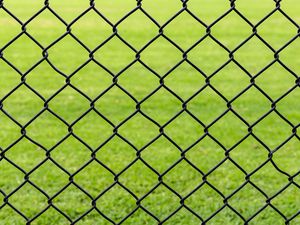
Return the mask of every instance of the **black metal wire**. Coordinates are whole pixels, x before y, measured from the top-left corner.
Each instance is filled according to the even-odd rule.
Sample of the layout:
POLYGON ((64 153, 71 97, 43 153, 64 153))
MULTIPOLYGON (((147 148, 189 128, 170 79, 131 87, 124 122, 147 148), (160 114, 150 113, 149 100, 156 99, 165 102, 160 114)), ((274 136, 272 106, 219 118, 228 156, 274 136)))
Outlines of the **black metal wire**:
POLYGON ((271 201, 291 186, 300 188, 299 184, 294 180, 300 173, 290 174, 277 166, 273 159, 273 154, 293 138, 300 140, 297 130, 300 124, 294 124, 278 111, 276 105, 283 99, 300 86, 300 80, 298 74, 286 65, 280 58, 280 53, 300 36, 300 27, 281 7, 281 0, 274 0, 274 9, 254 25, 236 6, 236 0, 224 1, 224 4, 228 4, 228 10, 209 25, 200 19, 189 7, 189 0, 181 0, 177 3, 182 5, 181 9, 165 22, 161 24, 143 7, 143 0, 136 0, 136 6, 118 21, 114 23, 107 18, 97 6, 97 1, 90 0, 89 7, 68 23, 51 7, 51 1, 46 0, 42 8, 24 23, 6 7, 5 0, 0 0, 0 10, 8 15, 20 25, 21 32, 0 48, 0 60, 6 64, 20 75, 20 83, 0 99, 0 112, 7 116, 20 130, 21 136, 7 147, 0 150, 0 163, 5 161, 17 169, 24 175, 24 179, 20 185, 9 193, 4 192, 0 186, 0 192, 3 197, 3 201, 0 205, 0 211, 7 205, 23 218, 26 224, 30 224, 51 208, 57 211, 71 224, 75 224, 92 212, 96 212, 108 222, 112 224, 121 224, 130 218, 138 210, 142 210, 151 217, 159 224, 164 224, 183 208, 191 213, 201 224, 205 224, 226 208, 242 220, 244 224, 248 224, 268 207, 273 208, 278 215, 288 224, 300 215, 300 210, 289 218, 273 204, 271 201), (72 73, 67 74, 56 67, 49 57, 48 52, 58 43, 68 36, 74 39, 90 57, 72 73), (6 101, 20 86, 24 86, 33 92, 44 104, 43 108, 25 124, 21 124, 5 108, 6 101), (93 49, 84 44, 72 31, 72 27, 85 15, 91 11, 103 19, 112 30, 111 35, 93 49), (118 28, 128 17, 137 12, 143 13, 157 29, 157 34, 141 48, 137 49, 118 33, 118 28), (206 30, 205 35, 185 50, 165 34, 165 28, 183 12, 187 13, 206 30), (49 113, 66 126, 67 134, 51 148, 47 148, 26 134, 28 127, 32 124, 45 112, 49 113), (90 63, 94 63, 108 73, 112 79, 112 84, 93 99, 71 83, 71 78, 90 63), (159 37, 167 41, 182 54, 182 59, 164 74, 160 74, 143 61, 143 54, 159 37), (212 29, 230 13, 236 13, 253 31, 248 37, 232 50, 227 47, 213 35, 212 29), (177 67, 186 62, 205 79, 205 84, 186 100, 184 99, 165 84, 165 80, 177 67), (119 83, 118 79, 133 65, 138 63, 159 80, 159 85, 140 101, 119 83), (69 171, 51 157, 51 152, 70 137, 75 138, 89 150, 91 155, 90 159, 73 173, 69 171), (112 219, 99 209, 96 202, 116 186, 119 186, 136 200, 136 205, 134 209, 118 222, 112 219), (96 102, 113 89, 117 88, 131 99, 135 105, 133 112, 119 123, 114 123, 95 107, 96 102), (276 12, 280 14, 293 24, 298 33, 281 47, 277 50, 259 34, 258 28, 276 12), (276 62, 295 78, 295 85, 278 98, 274 99, 256 84, 256 79, 276 62), (115 137, 120 139, 134 150, 137 157, 127 165, 124 169, 117 173, 112 170, 103 162, 98 159, 95 154, 115 137), (162 124, 152 118, 143 111, 142 105, 159 90, 165 90, 181 102, 182 108, 171 118, 166 122, 162 124), (274 55, 273 60, 255 74, 250 73, 235 57, 236 53, 253 38, 258 38, 274 55), (71 88, 89 102, 90 107, 71 123, 67 121, 49 107, 49 103, 67 88, 71 88), (228 54, 228 59, 213 72, 208 75, 189 59, 189 53, 207 39, 211 40, 228 54), (211 79, 220 71, 226 67, 230 62, 242 70, 250 79, 248 86, 238 93, 233 98, 229 99, 211 83, 211 79), (110 136, 96 148, 92 147, 73 131, 74 126, 82 120, 91 112, 95 113, 111 127, 112 132, 110 136), (65 84, 47 99, 26 82, 26 77, 38 66, 43 62, 47 63, 51 68, 65 79, 65 84), (64 25, 66 30, 61 36, 47 46, 42 45, 34 36, 27 32, 27 26, 38 17, 43 11, 48 11, 64 25), (20 71, 5 55, 5 50, 22 36, 28 37, 41 51, 41 58, 25 72, 20 71), (114 38, 118 38, 135 56, 134 60, 117 73, 113 72, 93 56, 114 38), (268 117, 272 112, 277 115, 290 127, 291 135, 273 150, 255 134, 254 129, 264 118, 268 117), (190 102, 207 88, 209 88, 222 99, 227 107, 225 111, 208 124, 196 116, 189 108, 190 102), (168 140, 179 152, 181 157, 162 173, 154 168, 142 157, 142 153, 157 140, 162 137, 168 140), (157 175, 158 182, 152 189, 140 197, 120 181, 119 177, 131 168, 136 162, 141 162, 157 175), (92 162, 96 162, 108 171, 114 178, 114 182, 108 187, 104 189, 95 197, 73 180, 75 176, 89 166, 92 162), (207 136, 224 151, 225 158, 207 172, 203 171, 187 158, 186 154, 207 136), (251 88, 254 88, 267 98, 271 107, 267 112, 255 121, 251 123, 236 111, 232 104, 251 88), (49 160, 68 176, 69 182, 51 197, 28 177, 36 171, 49 160), (204 129, 204 134, 188 147, 183 148, 165 132, 166 128, 180 116, 185 113, 204 129), (230 153, 248 138, 253 137, 268 153, 268 158, 252 171, 248 172, 232 158, 230 153), (10 198, 26 184, 30 184, 47 199, 47 206, 34 216, 29 218, 10 202, 10 198), (227 147, 210 132, 211 128, 220 120, 230 112, 247 127, 247 133, 231 147, 227 147), (202 181, 188 194, 182 195, 164 181, 165 177, 182 162, 187 163, 202 176, 202 181), (5 155, 24 138, 45 151, 46 158, 28 172, 5 155), (125 124, 138 114, 158 128, 158 132, 156 136, 142 147, 138 148, 119 131, 125 124), (88 197, 91 203, 90 208, 84 213, 74 220, 54 203, 55 199, 59 196, 72 184, 88 197), (244 182, 227 196, 206 178, 229 160, 245 177, 244 182), (208 186, 223 199, 223 205, 208 217, 205 218, 186 204, 187 200, 196 192, 201 190, 204 185, 208 186), (237 193, 243 189, 248 184, 264 196, 265 204, 252 215, 246 218, 230 204, 230 199, 237 193), (159 187, 164 187, 176 196, 179 206, 164 218, 160 218, 143 205, 143 201, 159 187), (286 185, 271 196, 257 186, 251 179, 266 163, 271 163, 277 171, 286 177, 286 185))

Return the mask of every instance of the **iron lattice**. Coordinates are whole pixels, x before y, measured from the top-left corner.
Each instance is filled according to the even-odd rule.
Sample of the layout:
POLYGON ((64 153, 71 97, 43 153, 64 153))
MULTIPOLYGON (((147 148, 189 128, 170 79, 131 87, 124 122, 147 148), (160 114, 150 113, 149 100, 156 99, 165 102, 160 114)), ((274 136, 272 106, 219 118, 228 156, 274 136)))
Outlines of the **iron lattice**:
POLYGON ((281 8, 281 0, 274 0, 274 9, 270 12, 256 24, 251 23, 236 6, 236 0, 227 1, 228 10, 222 15, 210 24, 206 24, 189 9, 189 0, 181 0, 181 9, 162 25, 144 9, 142 0, 137 0, 136 7, 117 22, 113 23, 101 13, 101 9, 97 8, 97 1, 91 0, 88 7, 69 24, 51 7, 51 1, 46 0, 43 7, 24 23, 6 7, 5 1, 1 0, 0 5, 0 10, 7 14, 17 22, 21 28, 21 32, 15 37, 0 48, 0 60, 5 63, 20 75, 20 83, 0 100, 0 113, 4 114, 20 128, 21 136, 1 151, 0 163, 5 161, 24 174, 24 181, 11 192, 7 193, 0 189, 4 201, 0 204, 0 210, 8 206, 16 213, 23 217, 26 224, 31 224, 45 212, 51 208, 55 210, 68 220, 70 224, 76 224, 93 211, 98 213, 106 220, 112 224, 121 224, 126 221, 138 210, 142 210, 156 220, 158 224, 164 224, 183 208, 199 219, 199 223, 205 224, 226 208, 231 210, 246 225, 269 206, 289 224, 299 215, 300 211, 289 217, 272 204, 272 200, 278 196, 285 190, 292 186, 300 188, 299 184, 293 180, 300 172, 290 174, 280 169, 273 160, 273 154, 292 138, 300 139, 297 133, 299 124, 295 124, 288 120, 276 107, 278 103, 296 89, 299 88, 300 82, 299 75, 280 60, 280 53, 299 37, 299 25, 287 14, 281 8), (66 36, 72 37, 89 55, 89 59, 78 68, 70 74, 66 74, 59 70, 49 58, 48 51, 66 36), (47 148, 29 136, 26 131, 28 126, 41 116, 44 112, 48 112, 64 123, 69 133, 51 148, 47 148), (72 31, 72 26, 78 22, 82 17, 90 11, 94 12, 108 24, 112 30, 111 35, 94 49, 89 49, 72 31), (20 87, 26 87, 45 103, 43 109, 24 125, 18 122, 5 108, 6 100, 20 87), (118 82, 119 76, 131 66, 139 63, 159 79, 159 85, 148 95, 143 100, 138 100, 118 82), (143 13, 157 28, 157 35, 141 48, 137 49, 125 40, 118 32, 118 26, 124 22, 128 17, 137 12, 143 13), (70 173, 51 157, 51 151, 71 136, 75 138, 89 148, 91 152, 90 160, 74 173, 70 173), (95 98, 91 98, 72 84, 72 77, 86 65, 92 61, 112 76, 112 84, 95 98), (168 37, 164 32, 168 25, 183 12, 187 13, 206 29, 206 34, 186 50, 168 37), (165 74, 159 74, 143 61, 143 52, 159 38, 163 38, 181 52, 183 58, 165 74), (183 62, 187 63, 195 69, 205 80, 205 85, 186 100, 171 90, 163 81, 183 62), (134 112, 120 123, 116 124, 95 107, 95 103, 106 93, 110 91, 112 87, 116 87, 132 99, 135 103, 134 112), (212 31, 215 25, 230 13, 235 13, 252 28, 252 34, 232 50, 227 48, 224 44, 215 37, 212 31), (92 148, 73 132, 73 127, 91 111, 95 112, 111 126, 112 135, 97 148, 92 148), (136 200, 136 208, 119 221, 115 221, 107 216, 97 207, 99 199, 107 193, 116 184, 131 195, 136 200), (136 159, 125 167, 120 173, 115 173, 96 157, 97 154, 105 144, 111 141, 116 136, 129 144, 136 153, 136 159), (89 101, 90 105, 89 109, 71 123, 65 120, 50 108, 49 104, 65 87, 70 87, 89 101), (256 74, 252 74, 235 59, 235 53, 253 37, 258 38, 274 55, 273 60, 256 74), (204 72, 189 59, 189 52, 201 43, 209 37, 228 54, 228 59, 217 70, 210 74, 204 72), (164 137, 176 146, 181 153, 181 157, 162 174, 146 162, 142 156, 143 150, 154 143, 159 137, 164 137), (279 13, 293 24, 298 33, 280 48, 276 51, 259 33, 257 29, 275 13, 279 13), (279 64, 294 77, 295 85, 281 96, 274 100, 256 84, 256 79, 265 71, 275 63, 279 64), (189 102, 207 87, 211 88, 215 93, 227 103, 227 109, 209 124, 203 122, 189 110, 189 102), (163 124, 157 122, 143 111, 143 104, 154 94, 162 88, 179 100, 182 105, 182 109, 168 121, 163 124), (54 94, 49 98, 45 98, 26 82, 27 75, 42 62, 46 62, 65 79, 65 84, 54 94), (227 99, 220 91, 211 84, 211 79, 229 63, 233 63, 246 73, 249 78, 248 86, 231 99, 227 99), (73 177, 92 162, 97 162, 114 176, 114 182, 100 193, 95 199, 86 190, 74 181, 73 177), (135 59, 118 73, 112 72, 94 57, 95 53, 116 37, 135 54, 135 59), (26 27, 44 11, 48 11, 58 19, 65 26, 66 30, 64 34, 48 46, 44 46, 27 31, 26 27), (163 130, 183 113, 186 113, 203 127, 204 133, 197 141, 187 148, 183 149, 163 130), (6 58, 5 50, 24 35, 31 39, 41 50, 42 56, 30 69, 23 73, 10 61, 6 58), (207 174, 201 170, 186 157, 186 153, 195 145, 201 142, 205 137, 209 137, 224 150, 224 159, 213 167, 207 174), (268 151, 268 158, 252 172, 248 173, 236 162, 230 156, 230 152, 251 136, 268 151), (272 113, 276 113, 290 128, 290 136, 282 143, 274 149, 270 149, 254 132, 253 128, 272 113), (141 162, 157 175, 157 184, 143 196, 139 197, 118 179, 122 174, 138 161, 141 162), (270 110, 254 122, 250 123, 233 108, 232 104, 251 88, 254 87, 270 101, 270 110), (30 179, 31 174, 40 168, 47 161, 51 161, 61 170, 69 176, 69 183, 53 195, 49 195, 30 179), (248 127, 247 134, 230 148, 226 148, 214 135, 210 133, 210 129, 229 112, 233 114, 248 127), (138 115, 141 115, 156 126, 158 132, 155 138, 141 148, 137 148, 132 143, 119 133, 119 128, 138 115), (195 189, 186 195, 179 193, 164 181, 164 177, 182 161, 186 162, 201 174, 202 180, 195 189), (75 186, 90 199, 91 204, 90 209, 75 219, 71 218, 52 202, 71 184, 75 186), (47 206, 34 216, 29 218, 20 210, 15 207, 10 201, 11 197, 25 184, 30 184, 39 192, 47 198, 47 206), (187 199, 204 185, 209 185, 223 200, 223 206, 208 217, 204 218, 184 203, 187 199), (209 181, 210 174, 217 170, 226 161, 233 163, 245 176, 244 183, 229 195, 225 195, 209 181), (25 171, 22 167, 6 156, 21 139, 26 139, 44 150, 46 157, 30 171, 25 171), (143 201, 160 186, 164 186, 178 197, 180 206, 165 218, 159 218, 143 205, 143 201), (229 203, 230 198, 243 189, 245 185, 250 185, 265 197, 265 205, 247 219, 229 203), (271 196, 266 193, 251 180, 252 176, 267 163, 272 163, 275 168, 286 177, 286 185, 271 196))

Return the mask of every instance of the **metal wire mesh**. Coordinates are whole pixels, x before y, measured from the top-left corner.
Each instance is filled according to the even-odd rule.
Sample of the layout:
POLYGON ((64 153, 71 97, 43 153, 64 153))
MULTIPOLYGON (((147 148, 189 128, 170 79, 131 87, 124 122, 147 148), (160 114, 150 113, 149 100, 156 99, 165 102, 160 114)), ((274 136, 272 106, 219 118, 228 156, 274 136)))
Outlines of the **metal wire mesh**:
MULTIPOLYGON (((265 14, 261 20, 254 24, 236 6, 236 0, 226 1, 227 10, 210 24, 206 23, 189 8, 189 0, 177 1, 181 8, 162 24, 143 7, 144 1, 137 0, 134 8, 116 22, 112 22, 102 13, 95 0, 90 0, 88 7, 70 22, 66 22, 61 15, 52 8, 51 1, 45 1, 43 7, 25 22, 18 18, 6 4, 4 0, 0 0, 0 11, 11 17, 21 29, 19 33, 0 48, 0 60, 20 75, 20 82, 0 99, 0 113, 6 117, 21 134, 12 140, 7 147, 1 147, 0 164, 7 163, 22 174, 23 178, 17 186, 7 192, 1 185, 0 190, 3 200, 0 206, 0 212, 8 208, 13 210, 13 214, 18 214, 26 224, 33 224, 49 210, 54 210, 62 217, 66 219, 66 224, 77 224, 93 213, 98 214, 107 224, 120 224, 128 222, 140 210, 159 224, 165 224, 184 209, 199 223, 208 224, 226 209, 243 224, 250 223, 269 208, 287 224, 292 223, 300 213, 299 206, 292 206, 296 212, 287 216, 273 201, 287 190, 300 187, 295 180, 300 172, 290 173, 279 167, 273 159, 275 153, 292 140, 300 141, 297 131, 300 121, 292 121, 277 109, 277 104, 299 88, 300 80, 296 71, 285 64, 280 58, 280 54, 299 37, 299 26, 281 7, 282 0, 273 0, 273 10, 265 14), (77 68, 68 73, 62 71, 51 59, 49 51, 69 36, 90 57, 77 68), (145 44, 140 48, 136 48, 121 35, 118 29, 131 15, 142 13, 152 25, 156 27, 157 33, 145 44), (183 13, 188 13, 205 31, 204 35, 185 49, 164 32, 170 24, 183 13), (91 63, 103 69, 110 75, 112 81, 98 96, 90 96, 71 82, 73 77, 91 63), (252 33, 233 49, 228 48, 213 32, 214 27, 231 14, 239 17, 252 29, 252 33), (84 43, 72 29, 89 12, 95 13, 111 30, 110 35, 92 48, 84 43), (138 63, 160 82, 146 95, 140 100, 118 81, 124 73, 138 63), (30 118, 26 123, 22 123, 6 109, 6 104, 12 95, 22 87, 34 94, 32 99, 37 98, 42 101, 43 107, 30 118), (277 49, 260 35, 259 29, 274 13, 278 13, 290 23, 296 31, 293 37, 277 49), (181 58, 163 73, 159 72, 143 60, 144 52, 151 48, 159 38, 166 41, 179 52, 181 58), (183 62, 193 68, 194 74, 204 80, 204 84, 186 99, 168 86, 165 82, 183 62), (6 57, 6 50, 25 35, 42 52, 42 57, 23 73, 14 62, 6 57), (272 54, 272 59, 262 68, 254 74, 235 57, 243 46, 256 37, 272 54), (45 62, 64 79, 64 84, 60 86, 55 93, 46 97, 28 83, 26 78, 41 64, 45 62), (28 129, 40 119, 46 112, 64 125, 68 132, 49 147, 28 133, 28 129), (46 11, 57 19, 65 28, 65 32, 54 41, 46 45, 27 31, 27 27, 46 11), (189 54, 208 39, 227 54, 227 59, 211 72, 207 73, 197 64, 189 59, 189 54), (211 82, 218 73, 226 68, 229 64, 233 64, 248 76, 247 86, 230 98, 211 82), (134 159, 118 172, 113 171, 105 162, 97 157, 108 143, 112 143, 115 137, 131 148, 135 155, 134 159), (65 168, 63 161, 56 160, 53 155, 57 147, 67 142, 71 137, 89 150, 89 159, 72 172, 65 168), (276 63, 291 75, 289 79, 294 82, 289 89, 275 98, 271 97, 272 93, 264 90, 256 82, 263 73, 271 68, 276 63), (148 102, 150 98, 161 90, 167 95, 172 95, 182 106, 168 121, 160 121, 143 110, 143 106, 148 102), (204 121, 189 108, 191 102, 208 88, 225 103, 226 108, 209 122, 204 121), (104 113, 95 106, 108 93, 115 89, 127 96, 132 105, 132 112, 120 121, 116 123, 109 114, 104 113), (88 101, 88 107, 79 115, 73 115, 73 121, 67 120, 49 106, 67 87, 78 93, 78 101, 82 98, 88 101), (161 172, 143 157, 144 151, 164 137, 181 155, 161 172), (126 45, 135 58, 117 72, 107 67, 101 60, 101 49, 108 45, 114 38, 126 45), (270 107, 265 113, 250 123, 233 105, 251 90, 255 89, 266 98, 270 107), (253 130, 272 114, 281 119, 290 132, 287 138, 272 148, 253 130), (217 147, 223 149, 222 160, 218 161, 208 170, 204 171, 187 156, 193 147, 205 141, 208 137, 217 147), (111 132, 107 138, 99 134, 99 142, 95 148, 73 129, 91 113, 95 113, 97 117, 106 122, 111 132), (113 181, 101 189, 96 196, 90 194, 80 182, 74 178, 92 164, 96 163, 111 176, 113 181), (132 210, 126 211, 124 201, 123 206, 127 214, 117 219, 111 217, 100 207, 102 199, 116 186, 120 192, 124 192, 134 200, 135 204, 132 210), (133 189, 119 179, 133 167, 139 163, 156 175, 156 181, 152 188, 144 191, 143 195, 138 195, 133 189), (268 156, 250 171, 245 170, 244 165, 232 158, 231 153, 249 139, 260 145, 268 156), (86 210, 75 217, 71 216, 54 202, 71 186, 87 197, 90 205, 86 210), (45 157, 28 170, 8 156, 23 139, 42 149, 45 157), (136 146, 133 141, 120 131, 126 125, 138 117, 145 119, 156 128, 155 137, 148 140, 141 146, 136 146), (222 136, 216 137, 211 130, 230 113, 244 126, 245 134, 229 146, 223 143, 222 136), (210 176, 228 162, 242 174, 243 181, 229 193, 224 193, 219 186, 210 181, 210 176), (38 171, 46 162, 51 162, 55 168, 68 177, 68 182, 50 194, 43 187, 42 173, 39 182, 30 178, 38 171), (195 171, 202 179, 195 181, 197 185, 183 194, 166 181, 166 177, 181 166, 182 162, 195 171), (181 115, 184 115, 203 130, 196 139, 182 147, 166 130, 171 125, 184 127, 183 123, 176 122, 181 115), (163 217, 159 217, 155 212, 147 207, 145 203, 150 195, 162 187, 175 196, 177 205, 163 217), (246 216, 229 201, 244 190, 250 185, 265 201, 253 214, 246 216), (204 185, 222 200, 222 205, 205 216, 186 203, 197 192, 202 192, 204 185), (16 206, 12 200, 25 185, 29 185, 36 193, 27 192, 28 196, 37 194, 43 196, 45 205, 40 207, 34 215, 29 216, 16 206), (267 164, 271 164, 284 179, 285 184, 270 195, 252 179, 267 164), (100 60, 94 55, 100 52, 100 60)), ((199 131, 195 128, 188 131, 190 137, 199 131)), ((109 211, 114 211, 115 205, 107 206, 109 211)), ((38 132, 44 133, 45 127, 39 127, 38 132)), ((185 187, 184 183, 179 182, 179 186, 185 187)), ((110 107, 119 102, 111 102, 110 107)), ((91 171, 84 176, 90 176, 91 171)), ((160 199, 153 199, 154 203, 160 199)), ((160 105, 162 112, 164 106, 160 105)), ((98 131, 91 129, 92 133, 98 131)), ((137 140, 139 135, 135 134, 137 140)))

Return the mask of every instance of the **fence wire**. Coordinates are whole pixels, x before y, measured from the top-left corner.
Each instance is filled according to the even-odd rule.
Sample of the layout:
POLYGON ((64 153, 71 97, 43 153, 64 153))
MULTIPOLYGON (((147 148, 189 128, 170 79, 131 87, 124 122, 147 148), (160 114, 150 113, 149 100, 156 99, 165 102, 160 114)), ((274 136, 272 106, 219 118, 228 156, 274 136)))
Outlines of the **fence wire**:
MULTIPOLYGON (((189 8, 189 4, 192 0, 182 0, 177 3, 182 7, 164 23, 160 22, 143 7, 144 1, 136 0, 136 6, 118 21, 114 23, 102 13, 95 0, 90 0, 87 8, 70 22, 65 21, 61 15, 52 7, 51 1, 46 0, 42 8, 24 22, 7 6, 5 0, 0 0, 0 10, 19 24, 22 31, 0 48, 0 60, 20 75, 20 82, 0 99, 0 113, 16 126, 21 134, 6 147, 1 147, 0 158, 0 164, 7 163, 23 174, 23 179, 18 186, 9 191, 0 186, 0 192, 3 200, 0 204, 0 212, 8 208, 23 218, 24 224, 33 224, 49 210, 54 210, 62 217, 66 219, 66 224, 77 224, 90 214, 97 213, 107 224, 122 224, 131 219, 137 211, 141 211, 158 224, 165 224, 184 209, 201 224, 208 224, 226 209, 233 215, 238 218, 241 224, 248 224, 270 207, 286 224, 291 224, 300 215, 299 206, 290 206, 296 210, 292 215, 287 216, 273 201, 290 188, 300 189, 299 185, 294 179, 299 175, 300 171, 292 174, 288 173, 278 166, 273 159, 274 154, 292 139, 300 140, 297 131, 299 123, 290 120, 277 109, 277 104, 300 86, 300 80, 297 72, 287 66, 280 58, 281 52, 298 39, 300 33, 299 25, 281 7, 282 0, 273 0, 273 10, 267 13, 261 20, 254 24, 243 14, 236 5, 237 0, 223 1, 229 8, 212 23, 207 24, 189 8), (66 37, 71 37, 90 57, 79 67, 70 73, 66 73, 59 69, 49 56, 53 46, 62 41, 66 37), (130 44, 119 32, 118 27, 132 15, 139 12, 143 14, 157 29, 156 35, 139 49, 130 44), (135 64, 139 64, 159 80, 159 85, 153 89, 143 99, 139 100, 124 87, 120 83, 118 78, 127 70, 135 64), (95 64, 111 75, 112 83, 104 90, 93 98, 77 87, 72 84, 72 78, 91 62, 95 64), (165 80, 183 63, 190 65, 205 80, 205 84, 185 100, 165 84, 165 80), (163 38, 181 53, 181 59, 177 62, 166 73, 161 74, 143 61, 143 53, 153 45, 159 38, 163 38), (29 89, 35 96, 43 101, 43 108, 24 124, 20 123, 17 118, 6 110, 6 103, 13 94, 21 87, 29 89), (87 45, 72 31, 72 27, 78 23, 89 12, 96 13, 111 29, 110 35, 103 41, 93 48, 87 45), (46 111, 67 127, 68 133, 51 147, 47 147, 28 134, 27 129, 39 119, 46 111), (174 41, 164 32, 172 22, 183 13, 187 13, 205 30, 205 34, 186 49, 174 41), (214 27, 227 16, 234 13, 252 29, 252 33, 234 48, 230 49, 216 37, 212 31, 214 27), (109 92, 116 88, 127 95, 134 103, 134 111, 119 123, 112 120, 94 105, 109 92), (226 52, 228 59, 214 71, 208 74, 189 59, 189 53, 208 38, 226 52), (240 49, 253 38, 258 38, 260 43, 273 53, 273 59, 257 73, 253 74, 234 57, 240 49), (273 46, 260 35, 259 29, 275 12, 279 14, 292 24, 297 31, 293 37, 276 50, 273 46), (89 108, 71 122, 66 120, 49 106, 65 88, 70 88, 89 101, 89 108), (90 150, 90 158, 72 173, 51 155, 57 147, 68 140, 71 136, 90 150), (189 103, 197 96, 206 90, 210 88, 218 96, 226 102, 226 109, 209 123, 204 122, 189 109, 189 103), (118 174, 97 157, 105 145, 110 142, 117 137, 132 148, 136 155, 133 161, 127 164, 118 174), (288 90, 275 99, 269 96, 273 93, 265 92, 255 81, 274 64, 278 64, 287 71, 293 77, 294 85, 288 90), (240 69, 249 77, 248 85, 229 100, 225 94, 213 85, 211 80, 231 62, 240 69), (143 111, 143 106, 156 93, 162 89, 181 102, 181 109, 166 122, 161 123, 143 111), (42 56, 30 69, 23 73, 6 55, 6 50, 23 36, 27 37, 41 50, 42 56), (95 54, 108 44, 113 38, 117 38, 135 55, 135 59, 118 72, 113 71, 96 58, 95 54), (110 126, 111 135, 94 148, 72 129, 91 112, 95 113, 110 126), (56 92, 47 98, 28 83, 26 79, 36 67, 45 62, 66 81, 56 92), (54 41, 46 46, 27 31, 28 26, 46 11, 59 20, 65 28, 65 32, 54 41), (143 158, 144 151, 162 137, 168 140, 180 153, 180 157, 163 171, 159 171, 143 158), (208 137, 213 140, 214 144, 224 150, 224 157, 208 171, 203 171, 186 156, 193 147, 208 137), (252 88, 259 92, 268 99, 270 107, 267 112, 251 123, 236 110, 233 104, 252 88), (272 114, 279 116, 289 128, 290 132, 289 136, 274 148, 270 148, 254 131, 255 127, 272 114), (203 134, 185 148, 180 147, 165 130, 171 124, 183 114, 187 115, 204 130, 203 134), (113 176, 113 182, 99 192, 97 196, 93 196, 74 178, 92 163, 98 164, 113 176), (117 186, 135 200, 135 207, 119 219, 112 218, 100 207, 102 198, 112 189, 117 186), (231 152, 250 138, 260 144, 267 153, 268 157, 250 172, 246 171, 240 162, 236 162, 231 156, 231 152), (157 182, 140 197, 119 178, 137 163, 141 163, 156 175, 157 182), (246 127, 248 133, 229 147, 222 144, 222 138, 215 137, 211 129, 230 112, 246 127), (157 135, 142 146, 138 147, 118 130, 138 116, 141 116, 157 128, 157 135), (31 176, 50 160, 60 171, 68 175, 68 183, 51 194, 47 193, 38 182, 32 180, 31 176), (21 140, 26 140, 44 150, 45 158, 28 171, 24 167, 7 156, 21 140), (164 178, 177 169, 182 162, 189 164, 202 178, 193 189, 184 195, 170 185, 164 178), (231 163, 244 175, 244 181, 229 194, 224 194, 219 186, 210 181, 210 175, 217 171, 226 161, 231 163), (88 209, 75 218, 69 215, 54 202, 71 186, 76 188, 89 199, 90 205, 88 209), (37 192, 45 197, 45 206, 41 207, 36 214, 29 216, 14 204, 12 200, 24 186, 29 184, 37 192), (148 197, 161 186, 176 196, 178 205, 164 217, 160 217, 144 204, 148 197), (253 213, 247 217, 230 203, 231 199, 249 185, 264 197, 264 204, 253 213), (197 192, 201 192, 203 186, 209 187, 222 201, 222 205, 210 214, 205 216, 195 210, 185 202, 197 192), (285 177, 285 185, 271 195, 258 186, 251 178, 259 171, 270 162, 278 172, 285 177)), ((115 205, 107 206, 109 211, 114 211, 115 205)), ((191 135, 198 131, 190 130, 191 135)), ((39 132, 43 132, 44 128, 40 128, 39 132)), ((34 195, 30 191, 27 195, 34 195)), ((92 179, 98 179, 95 175, 92 179)))

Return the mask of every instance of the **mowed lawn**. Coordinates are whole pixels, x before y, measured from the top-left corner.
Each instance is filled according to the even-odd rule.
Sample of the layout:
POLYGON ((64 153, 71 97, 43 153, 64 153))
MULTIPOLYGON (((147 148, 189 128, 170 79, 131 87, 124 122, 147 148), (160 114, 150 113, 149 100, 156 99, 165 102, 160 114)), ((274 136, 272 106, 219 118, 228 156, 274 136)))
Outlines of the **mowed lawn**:
MULTIPOLYGON (((300 216, 293 218, 300 209, 300 174, 300 143, 295 131, 300 121, 300 90, 296 83, 300 72, 300 41, 297 37, 289 46, 285 45, 298 34, 298 28, 278 11, 273 14, 263 23, 258 22, 276 8, 273 0, 236 0, 236 9, 254 25, 258 24, 255 31, 269 46, 265 45, 256 35, 247 42, 238 47, 243 41, 252 36, 252 27, 233 11, 216 23, 212 23, 230 9, 230 2, 223 0, 190 0, 186 7, 205 24, 210 26, 211 35, 222 44, 223 48, 209 36, 194 46, 197 41, 206 35, 206 28, 185 11, 170 22, 165 23, 183 7, 180 0, 143 0, 142 8, 158 23, 151 21, 140 9, 121 21, 126 14, 136 7, 136 0, 95 0, 95 8, 109 20, 110 25, 92 9, 74 23, 75 18, 89 8, 90 2, 86 0, 50 0, 50 6, 65 22, 60 21, 47 8, 34 19, 28 20, 43 7, 44 1, 22 1, 4 0, 4 7, 24 23, 27 32, 7 46, 9 42, 22 31, 22 25, 0 7, 0 56, 0 151, 0 223, 4 225, 15 225, 26 224, 26 219, 34 225, 97 224, 157 224, 162 221, 166 224, 200 224, 201 220, 213 225, 238 225, 249 219, 252 225, 285 224, 285 218, 295 225, 300 223, 300 216), (43 48, 47 51, 49 64, 43 56, 43 48), (156 36, 155 42, 144 48, 156 36), (116 28, 118 36, 111 37, 116 28), (30 39, 28 35, 35 39, 39 46, 30 39), (281 63, 274 60, 278 56, 281 63), (80 43, 71 36, 76 36, 80 43), (129 44, 124 44, 120 38, 129 44)), ((290 0, 281 2, 281 9, 300 25, 300 7, 298 1, 290 0)))

